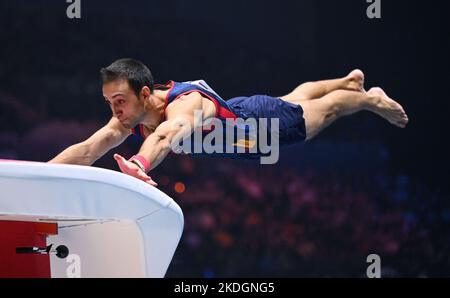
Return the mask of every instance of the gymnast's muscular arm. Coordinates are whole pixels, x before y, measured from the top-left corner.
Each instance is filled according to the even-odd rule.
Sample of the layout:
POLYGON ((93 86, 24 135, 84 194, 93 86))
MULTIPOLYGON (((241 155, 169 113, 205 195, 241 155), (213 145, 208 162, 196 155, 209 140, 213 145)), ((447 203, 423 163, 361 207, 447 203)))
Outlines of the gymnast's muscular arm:
POLYGON ((167 120, 163 122, 158 126, 153 134, 148 137, 141 147, 138 155, 141 155, 149 161, 152 169, 161 163, 170 151, 172 142, 177 143, 180 139, 191 135, 195 127, 200 124, 194 121, 201 121, 201 119, 195 119, 193 111, 202 109, 202 97, 199 93, 194 92, 180 98, 178 102, 169 109, 167 111, 167 120))
POLYGON ((172 143, 191 135, 195 128, 200 125, 201 119, 194 118, 194 110, 202 110, 202 95, 196 91, 182 97, 168 107, 166 117, 167 120, 161 123, 152 134, 148 136, 139 151, 138 155, 144 158, 151 166, 147 168, 141 166, 137 167, 135 163, 126 160, 121 156, 115 153, 114 157, 118 163, 121 171, 144 181, 152 185, 157 185, 145 172, 155 168, 167 155, 170 152, 172 143))
POLYGON ((51 163, 74 164, 81 165, 91 165, 98 159, 105 154, 111 149, 122 143, 131 133, 131 131, 123 126, 117 118, 112 117, 110 121, 86 140, 77 144, 70 146, 48 162, 51 163))

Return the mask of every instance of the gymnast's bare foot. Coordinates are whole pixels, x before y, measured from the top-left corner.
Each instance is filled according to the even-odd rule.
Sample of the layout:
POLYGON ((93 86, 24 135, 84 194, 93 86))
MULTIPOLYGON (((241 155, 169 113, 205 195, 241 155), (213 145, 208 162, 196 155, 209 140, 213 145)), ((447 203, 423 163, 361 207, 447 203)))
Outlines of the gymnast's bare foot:
POLYGON ((345 85, 344 89, 349 90, 355 91, 364 92, 364 74, 361 70, 357 69, 355 69, 347 75, 344 79, 345 83, 343 84, 345 85))
POLYGON ((408 117, 405 112, 403 108, 399 103, 392 99, 388 97, 382 88, 375 87, 370 89, 367 93, 369 95, 369 109, 384 118, 391 123, 399 127, 404 128, 409 121, 408 117))

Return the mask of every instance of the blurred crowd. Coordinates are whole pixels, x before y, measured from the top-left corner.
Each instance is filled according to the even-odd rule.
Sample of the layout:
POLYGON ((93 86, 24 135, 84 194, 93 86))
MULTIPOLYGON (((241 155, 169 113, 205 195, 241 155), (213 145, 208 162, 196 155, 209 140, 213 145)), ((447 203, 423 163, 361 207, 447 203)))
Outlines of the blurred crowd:
POLYGON ((450 265, 449 249, 450 237, 442 232, 450 224, 450 210, 442 194, 430 190, 405 175, 390 176, 386 173, 377 173, 373 175, 343 174, 338 168, 326 173, 292 167, 264 166, 220 159, 197 159, 184 156, 176 156, 155 177, 161 184, 161 188, 172 196, 181 206, 185 215, 185 231, 168 274, 174 277, 184 276, 211 277, 255 277, 346 276, 365 277, 367 265, 366 258, 370 253, 378 254, 382 261, 382 275, 392 277, 409 276, 414 277, 447 276, 450 265), (173 168, 178 171, 173 175, 173 168))

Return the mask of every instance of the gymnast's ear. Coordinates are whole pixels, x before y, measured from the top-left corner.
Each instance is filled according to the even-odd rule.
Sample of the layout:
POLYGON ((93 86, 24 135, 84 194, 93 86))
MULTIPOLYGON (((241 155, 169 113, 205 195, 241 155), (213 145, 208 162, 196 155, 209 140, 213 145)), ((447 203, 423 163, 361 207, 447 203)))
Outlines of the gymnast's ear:
POLYGON ((149 87, 147 86, 143 86, 140 93, 140 99, 141 97, 144 101, 149 99, 152 92, 151 91, 149 87))

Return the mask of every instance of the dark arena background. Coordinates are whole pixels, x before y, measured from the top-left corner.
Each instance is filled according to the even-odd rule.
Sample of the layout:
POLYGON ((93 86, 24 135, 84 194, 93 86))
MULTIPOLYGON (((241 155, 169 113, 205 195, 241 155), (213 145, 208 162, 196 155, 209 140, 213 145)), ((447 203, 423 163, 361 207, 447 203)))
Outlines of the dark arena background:
MULTIPOLYGON (((68 146, 84 140, 109 121, 112 113, 103 100, 99 70, 119 58, 130 57, 140 60, 149 67, 158 83, 203 79, 225 99, 256 94, 284 95, 303 82, 341 77, 357 67, 365 72, 365 88, 380 86, 403 106, 411 120, 405 129, 397 128, 372 113, 364 112, 340 119, 310 142, 290 146, 282 149, 279 163, 272 165, 261 165, 257 162, 172 154, 150 174, 160 189, 175 200, 184 212, 184 232, 165 277, 366 277, 367 256, 374 253, 381 257, 381 277, 450 277, 450 223, 448 122, 449 118, 449 11, 443 8, 445 1, 381 1, 381 18, 368 18, 366 11, 370 4, 365 0, 337 1, 326 0, 272 1, 186 1, 182 0, 144 1, 81 0, 81 18, 67 18, 66 11, 70 4, 63 0, 1 0, 0 8, 0 158, 34 161, 48 161, 68 146)), ((140 144, 131 135, 127 141, 98 160, 93 166, 120 171, 112 155, 117 152, 128 158, 138 151, 140 144)))

